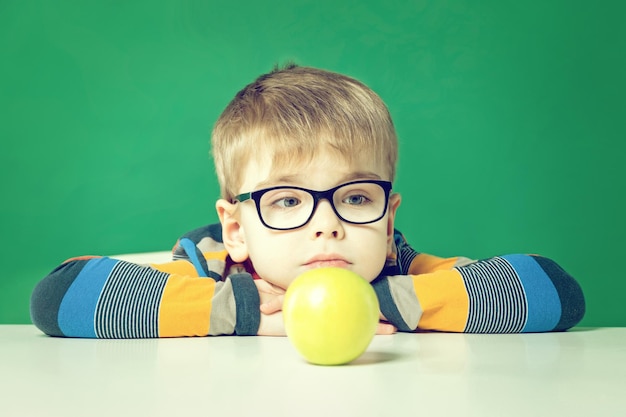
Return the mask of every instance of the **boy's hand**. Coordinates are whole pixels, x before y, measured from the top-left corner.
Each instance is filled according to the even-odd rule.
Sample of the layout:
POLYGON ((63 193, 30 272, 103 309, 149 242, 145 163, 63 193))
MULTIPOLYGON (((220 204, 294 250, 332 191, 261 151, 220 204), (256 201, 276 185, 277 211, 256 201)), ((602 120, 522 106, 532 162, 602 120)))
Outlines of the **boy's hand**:
POLYGON ((397 332, 397 328, 393 325, 387 321, 386 317, 384 316, 382 312, 380 312, 379 317, 379 321, 376 334, 383 335, 389 335, 393 334, 397 332))
POLYGON ((257 335, 262 336, 286 336, 282 314, 281 312, 284 298, 284 290, 269 283, 261 279, 255 279, 255 283, 259 292, 261 316, 261 318, 257 335))
POLYGON ((260 309, 263 314, 270 315, 282 310, 284 298, 285 290, 275 286, 261 279, 258 279, 254 281, 259 292, 260 302, 260 309))
POLYGON ((261 311, 261 317, 259 327, 257 334, 259 336, 286 336, 283 319, 282 313, 278 312, 271 314, 265 314, 261 311))

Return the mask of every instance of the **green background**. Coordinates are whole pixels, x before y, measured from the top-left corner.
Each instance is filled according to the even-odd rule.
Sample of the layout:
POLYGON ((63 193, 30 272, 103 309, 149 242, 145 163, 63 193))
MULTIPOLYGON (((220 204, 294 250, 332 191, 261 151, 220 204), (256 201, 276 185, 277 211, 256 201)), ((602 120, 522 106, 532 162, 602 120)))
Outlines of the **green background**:
POLYGON ((209 158, 209 131, 220 112, 239 89, 278 62, 293 59, 299 63, 346 73, 365 82, 381 95, 391 110, 402 144, 396 188, 404 197, 397 224, 417 250, 443 256, 489 257, 507 253, 539 253, 554 259, 579 280, 588 298, 584 326, 626 326, 626 280, 619 264, 624 256, 626 101, 626 7, 622 1, 337 1, 174 1, 41 2, 0 1, 1 232, 0 323, 29 323, 29 295, 36 282, 63 260, 73 256, 167 250, 183 232, 217 220, 213 204, 219 193, 209 158))

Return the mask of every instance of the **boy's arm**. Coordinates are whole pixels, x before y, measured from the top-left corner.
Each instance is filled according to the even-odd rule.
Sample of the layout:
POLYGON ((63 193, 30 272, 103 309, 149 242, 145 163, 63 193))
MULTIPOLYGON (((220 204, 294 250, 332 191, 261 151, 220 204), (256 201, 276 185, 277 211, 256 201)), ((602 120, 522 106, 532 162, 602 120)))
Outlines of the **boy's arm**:
POLYGON ((251 276, 245 273, 232 275, 222 282, 197 276, 188 261, 178 261, 161 265, 143 266, 107 257, 88 257, 69 260, 54 270, 37 285, 31 297, 31 317, 34 324, 46 334, 53 336, 96 338, 141 338, 218 335, 224 334, 253 335, 257 333, 259 322, 259 296, 251 276))
POLYGON ((478 261, 471 261, 465 258, 440 258, 415 252, 404 242, 400 240, 398 251, 400 270, 403 274, 378 278, 373 284, 379 298, 382 314, 401 331, 412 331, 418 329, 459 332, 484 333, 503 333, 563 331, 579 323, 585 313, 585 303, 582 291, 576 280, 553 261, 547 258, 533 255, 509 255, 478 261))
POLYGON ((96 257, 77 258, 66 262, 54 270, 37 285, 31 297, 31 316, 33 323, 45 333, 56 336, 112 338, 136 338, 215 335, 225 334, 252 335, 260 331, 259 295, 251 275, 242 271, 236 271, 223 280, 226 255, 221 238, 221 228, 217 225, 208 225, 189 232, 178 240, 173 250, 174 262, 158 265, 142 266, 110 258, 96 257))

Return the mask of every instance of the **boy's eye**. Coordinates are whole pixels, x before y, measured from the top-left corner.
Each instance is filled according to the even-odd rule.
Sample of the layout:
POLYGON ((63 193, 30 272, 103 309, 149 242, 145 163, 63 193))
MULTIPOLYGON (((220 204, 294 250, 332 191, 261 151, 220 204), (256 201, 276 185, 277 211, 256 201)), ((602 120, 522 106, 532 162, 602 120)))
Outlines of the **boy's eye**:
POLYGON ((285 197, 274 201, 272 205, 282 208, 292 208, 300 204, 301 202, 298 198, 294 197, 285 197))
POLYGON ((345 198, 341 201, 343 202, 350 205, 360 205, 367 204, 370 200, 366 197, 362 195, 350 195, 345 198))

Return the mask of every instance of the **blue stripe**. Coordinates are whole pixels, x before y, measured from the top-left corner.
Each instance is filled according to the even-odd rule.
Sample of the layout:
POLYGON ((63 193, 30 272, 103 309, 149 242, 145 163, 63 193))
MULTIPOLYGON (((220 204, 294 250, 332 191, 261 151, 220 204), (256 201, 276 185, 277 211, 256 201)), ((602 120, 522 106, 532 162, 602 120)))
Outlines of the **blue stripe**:
POLYGON ((550 278, 535 260, 531 256, 518 254, 519 255, 508 255, 501 257, 508 261, 516 271, 523 285, 528 305, 528 315, 526 325, 521 332, 540 332, 553 330, 559 322, 561 315, 561 303, 557 291, 550 278))
POLYGON ((89 261, 84 267, 70 286, 59 307, 58 324, 64 335, 70 337, 87 337, 96 338, 95 323, 95 312, 98 301, 103 288, 109 276, 111 271, 118 261, 110 258, 97 258, 89 261))
POLYGON ((191 240, 187 238, 182 238, 179 242, 181 246, 182 246, 197 272, 200 277, 207 277, 208 274, 198 256, 196 244, 191 240))

